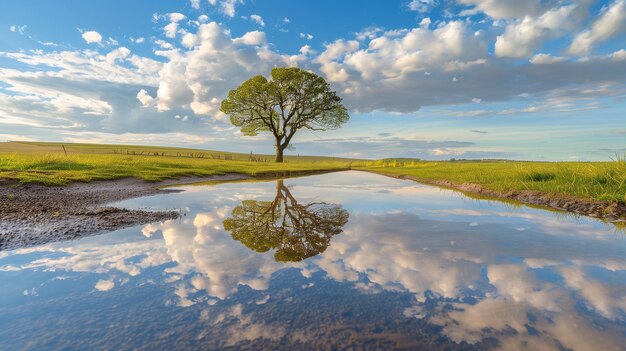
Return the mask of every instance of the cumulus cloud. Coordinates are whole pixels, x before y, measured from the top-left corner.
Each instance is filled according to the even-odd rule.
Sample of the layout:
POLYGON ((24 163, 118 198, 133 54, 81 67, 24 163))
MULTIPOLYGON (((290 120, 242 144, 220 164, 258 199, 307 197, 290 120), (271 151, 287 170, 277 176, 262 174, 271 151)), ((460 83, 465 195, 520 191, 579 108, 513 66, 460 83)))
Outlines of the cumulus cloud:
POLYGON ((115 283, 111 280, 100 280, 96 283, 95 288, 96 290, 103 291, 107 291, 112 289, 115 287, 115 283))
POLYGON ((421 13, 427 12, 428 11, 434 6, 437 4, 437 0, 411 0, 408 4, 407 6, 409 10, 413 11, 417 11, 421 13))
POLYGON ((306 56, 309 55, 314 54, 317 52, 310 47, 312 46, 306 45, 305 45, 301 47, 299 51, 301 54, 306 56))
POLYGON ((186 33, 183 37, 181 42, 185 47, 190 48, 196 45, 197 41, 197 36, 192 33, 186 33))
POLYGON ((553 56, 549 54, 545 54, 541 53, 534 56, 530 59, 530 62, 534 64, 550 64, 564 61, 565 59, 564 57, 554 56, 553 56))
POLYGON ((101 43, 102 39, 102 38, 101 34, 96 31, 86 31, 82 33, 82 38, 88 43, 101 43))
POLYGON ((265 24, 261 16, 254 14, 250 16, 250 19, 255 22, 261 26, 265 26, 265 24))
POLYGON ((168 13, 167 16, 171 22, 173 22, 177 23, 187 18, 186 17, 186 16, 180 13, 173 12, 175 13, 168 13))
POLYGON ((511 26, 523 26, 526 21, 542 23, 537 28, 533 23, 529 36, 522 35, 518 38, 525 43, 513 45, 517 36, 509 37, 506 32, 496 40, 496 51, 500 50, 500 55, 495 56, 488 52, 489 43, 488 36, 473 30, 464 22, 454 21, 443 23, 432 29, 419 27, 403 31, 387 31, 373 30, 364 35, 358 34, 359 40, 341 39, 326 45, 326 49, 315 60, 318 68, 328 80, 332 81, 350 107, 362 112, 377 110, 409 112, 418 110, 421 106, 465 103, 478 99, 484 102, 504 101, 518 98, 522 94, 532 92, 539 96, 558 89, 609 84, 617 88, 624 85, 624 63, 619 58, 619 52, 612 56, 597 56, 582 60, 572 60, 543 53, 529 58, 529 64, 515 65, 500 56, 522 56, 531 55, 535 48, 540 48, 545 36, 551 37, 552 30, 543 31, 547 26, 559 33, 571 23, 577 22, 586 10, 582 5, 569 5, 550 10, 538 17, 515 22, 511 26), (514 81, 505 77, 516 77, 514 81))
POLYGON ((256 31, 252 31, 244 34, 242 37, 233 39, 233 42, 238 44, 242 44, 255 46, 262 45, 266 44, 266 36, 264 32, 256 31))
POLYGON ((522 18, 526 16, 535 16, 541 14, 545 9, 541 0, 527 0, 523 1, 515 0, 457 0, 457 2, 463 5, 474 6, 478 10, 483 12, 494 19, 511 19, 522 18))
POLYGON ((174 38, 176 35, 178 29, 178 25, 176 22, 172 22, 168 24, 163 28, 165 32, 166 37, 170 38, 174 38))
POLYGON ((267 74, 273 66, 292 65, 305 59, 305 56, 291 56, 281 55, 270 50, 266 45, 265 32, 255 31, 249 32, 238 38, 233 38, 225 28, 215 22, 199 25, 193 41, 195 45, 193 50, 185 52, 178 50, 170 50, 156 52, 169 60, 164 65, 159 74, 159 82, 156 99, 156 105, 159 110, 163 111, 182 106, 190 107, 196 114, 206 114, 218 116, 219 104, 227 92, 254 74, 267 74))
POLYGON ((131 51, 125 47, 120 47, 115 49, 108 53, 105 57, 105 59, 109 64, 114 65, 116 60, 121 60, 125 59, 130 55, 131 51))
POLYGON ((163 27, 166 37, 171 38, 175 38, 178 32, 179 24, 179 22, 185 20, 186 16, 180 13, 169 13, 165 16, 160 16, 161 18, 165 17, 169 19, 170 23, 163 27))
POLYGON ((599 18, 592 24, 591 28, 577 34, 568 50, 571 54, 582 55, 588 52, 597 44, 626 31, 626 0, 616 0, 608 8, 604 8, 599 18))
MULTIPOLYGON (((152 106, 147 91, 155 91, 159 84, 158 72, 162 69, 163 64, 155 60, 132 54, 127 48, 117 48, 106 54, 101 54, 92 50, 45 53, 39 51, 28 53, 5 53, 1 56, 26 64, 41 68, 37 71, 0 68, 0 80, 9 86, 10 96, 0 92, 0 123, 52 130, 63 136, 63 130, 111 132, 117 133, 139 131, 147 133, 174 131, 176 123, 170 120, 170 115, 160 114, 153 109, 142 108, 142 103, 152 106)), ((173 111, 179 112, 181 107, 173 107, 173 111)), ((201 123, 198 118, 194 124, 201 123)))
POLYGON ((209 4, 213 5, 214 6, 218 6, 221 12, 225 15, 232 18, 236 15, 236 7, 238 4, 242 4, 245 2, 242 0, 209 0, 209 4))
POLYGON ((539 16, 526 16, 519 20, 507 25, 505 31, 502 35, 498 36, 495 45, 495 52, 498 57, 510 57, 517 58, 530 56, 533 52, 539 49, 546 40, 562 36, 576 29, 581 20, 586 14, 588 3, 584 1, 579 4, 571 4, 553 8, 539 16))
POLYGON ((138 93, 137 95, 137 99, 141 102, 144 107, 150 107, 154 105, 154 99, 145 89, 141 89, 138 93))

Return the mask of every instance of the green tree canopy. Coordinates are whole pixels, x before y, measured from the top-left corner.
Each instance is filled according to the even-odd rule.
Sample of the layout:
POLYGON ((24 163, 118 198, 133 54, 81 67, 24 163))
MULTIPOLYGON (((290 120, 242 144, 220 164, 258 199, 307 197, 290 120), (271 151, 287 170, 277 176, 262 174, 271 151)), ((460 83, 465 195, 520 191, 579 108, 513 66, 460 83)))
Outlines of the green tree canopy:
POLYGON ((227 98, 221 102, 221 111, 229 116, 232 124, 241 128, 242 133, 253 136, 261 132, 270 132, 275 136, 276 162, 282 162, 284 149, 288 147, 295 133, 301 129, 307 129, 319 131, 336 129, 349 120, 349 114, 341 102, 342 100, 323 78, 313 73, 289 66, 288 68, 273 68, 270 81, 261 75, 254 76, 243 83, 237 88, 230 91, 227 98))
POLYGON ((256 252, 266 252, 275 248, 275 260, 283 262, 296 262, 316 255, 326 250, 330 243, 331 238, 343 231, 343 226, 348 222, 349 213, 339 205, 317 202, 304 204, 298 203, 282 180, 278 180, 276 188, 277 193, 274 201, 266 201, 246 200, 232 210, 232 216, 223 221, 225 231, 231 232, 232 237, 256 252))

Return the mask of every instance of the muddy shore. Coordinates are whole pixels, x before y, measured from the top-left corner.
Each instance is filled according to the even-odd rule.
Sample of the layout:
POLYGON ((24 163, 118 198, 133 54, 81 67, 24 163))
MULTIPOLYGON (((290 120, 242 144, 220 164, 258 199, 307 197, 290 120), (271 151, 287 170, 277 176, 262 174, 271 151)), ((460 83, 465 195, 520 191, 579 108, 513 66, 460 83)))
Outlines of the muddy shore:
POLYGON ((35 184, 21 184, 0 179, 0 251, 64 240, 69 240, 137 225, 177 218, 180 214, 176 211, 155 211, 131 210, 107 206, 107 204, 131 198, 176 192, 177 190, 159 188, 164 186, 197 182, 245 179, 250 177, 240 174, 228 174, 206 177, 186 177, 158 182, 149 182, 132 178, 84 183, 74 183, 66 186, 52 187, 35 184))
POLYGON ((504 192, 500 192, 488 189, 480 185, 467 183, 459 184, 445 180, 429 180, 411 176, 400 175, 382 174, 388 176, 400 179, 405 179, 412 180, 417 182, 461 191, 471 197, 511 200, 522 204, 531 205, 559 210, 601 219, 608 222, 619 223, 626 221, 626 204, 607 201, 597 201, 578 198, 570 196, 553 194, 539 191, 525 190, 515 190, 504 192))

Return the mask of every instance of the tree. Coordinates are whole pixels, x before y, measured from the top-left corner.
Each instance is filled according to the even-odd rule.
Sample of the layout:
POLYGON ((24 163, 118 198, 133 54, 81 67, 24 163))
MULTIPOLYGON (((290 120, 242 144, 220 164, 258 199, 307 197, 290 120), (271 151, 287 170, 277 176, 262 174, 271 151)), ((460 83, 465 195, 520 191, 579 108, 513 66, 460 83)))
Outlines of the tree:
POLYGON ((231 123, 240 128, 244 135, 254 136, 261 132, 270 132, 275 136, 276 162, 283 162, 283 152, 288 146, 296 132, 301 129, 320 131, 336 129, 349 120, 349 114, 341 102, 342 100, 323 78, 313 73, 296 68, 272 68, 270 81, 261 75, 254 76, 243 83, 237 88, 230 91, 227 98, 222 101, 220 110, 230 116, 231 123))
POLYGON ((347 211, 338 205, 321 202, 315 202, 304 204, 298 203, 282 180, 278 180, 276 187, 276 198, 272 201, 246 200, 232 210, 232 216, 223 221, 225 231, 231 232, 232 238, 239 241, 251 249, 258 252, 266 252, 272 249, 277 249, 274 256, 277 262, 296 262, 316 255, 326 250, 330 243, 331 238, 343 231, 343 226, 347 223, 349 215, 347 211))

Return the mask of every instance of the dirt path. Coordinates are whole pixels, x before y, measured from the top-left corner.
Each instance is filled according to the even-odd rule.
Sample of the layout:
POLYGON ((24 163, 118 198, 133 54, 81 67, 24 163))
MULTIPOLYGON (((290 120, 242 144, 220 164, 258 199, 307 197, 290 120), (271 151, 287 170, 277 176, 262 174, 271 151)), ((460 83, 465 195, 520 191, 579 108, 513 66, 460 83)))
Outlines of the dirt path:
POLYGON ((239 174, 228 174, 207 177, 186 177, 158 182, 148 182, 132 178, 106 181, 96 181, 88 183, 74 183, 67 186, 55 187, 21 184, 0 180, 0 251, 64 240, 68 240, 137 225, 177 218, 179 214, 175 211, 155 211, 131 210, 106 206, 110 203, 137 197, 177 192, 177 190, 157 188, 162 186, 207 181, 244 179, 249 177, 239 174))

